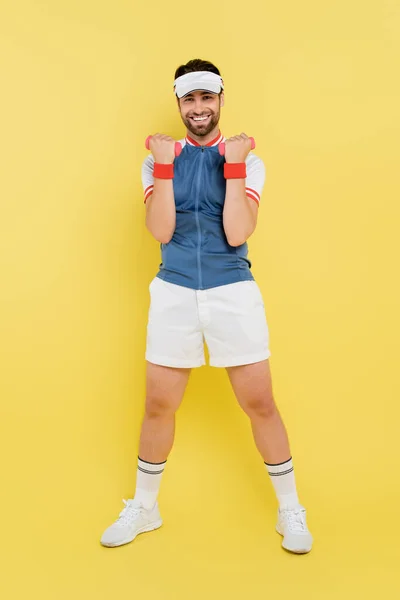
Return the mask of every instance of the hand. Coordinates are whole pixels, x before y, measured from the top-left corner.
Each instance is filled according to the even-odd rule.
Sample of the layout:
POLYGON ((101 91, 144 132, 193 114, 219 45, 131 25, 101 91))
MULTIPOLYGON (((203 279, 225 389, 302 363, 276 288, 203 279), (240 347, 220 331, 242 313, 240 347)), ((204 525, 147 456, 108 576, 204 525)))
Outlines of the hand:
POLYGON ((150 150, 153 155, 155 162, 161 164, 170 164, 174 163, 175 157, 175 140, 171 137, 166 135, 160 134, 156 134, 151 137, 149 144, 150 150))
POLYGON ((225 161, 228 163, 240 163, 244 162, 247 156, 251 149, 251 141, 249 137, 244 133, 240 135, 234 136, 225 140, 225 161))

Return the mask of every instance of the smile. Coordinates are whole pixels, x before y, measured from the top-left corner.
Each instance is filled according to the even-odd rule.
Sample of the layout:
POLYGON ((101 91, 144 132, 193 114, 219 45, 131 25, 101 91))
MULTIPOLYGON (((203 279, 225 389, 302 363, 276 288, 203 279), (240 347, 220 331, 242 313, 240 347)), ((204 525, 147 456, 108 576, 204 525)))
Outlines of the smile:
POLYGON ((206 121, 210 116, 209 114, 208 116, 198 117, 191 117, 192 120, 197 123, 206 121))

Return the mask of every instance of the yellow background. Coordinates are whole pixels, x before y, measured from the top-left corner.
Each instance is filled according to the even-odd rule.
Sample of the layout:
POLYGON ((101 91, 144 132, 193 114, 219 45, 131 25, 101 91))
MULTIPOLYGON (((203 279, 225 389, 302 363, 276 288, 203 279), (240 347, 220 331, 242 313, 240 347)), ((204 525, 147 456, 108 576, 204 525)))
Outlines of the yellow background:
POLYGON ((399 201, 400 10, 398 1, 217 2, 213 3, 70 0, 8 0, 0 8, 1 197, 0 224, 1 561, 3 597, 52 599, 129 597, 179 600, 305 597, 312 600, 397 596, 399 585, 393 573, 398 561, 399 449, 399 201), (209 59, 220 68, 226 85, 226 106, 222 111, 221 130, 227 137, 243 131, 254 136, 268 172, 256 231, 249 244, 254 274, 263 293, 270 330, 274 392, 289 432, 300 498, 306 506, 315 544, 312 554, 301 557, 285 554, 275 531, 276 503, 271 484, 253 442, 247 418, 237 405, 224 370, 205 367, 193 372, 183 406, 178 413, 176 442, 163 478, 160 500, 164 526, 158 532, 140 536, 133 544, 112 550, 100 547, 99 538, 134 492, 138 442, 145 391, 145 337, 150 283, 160 263, 159 246, 145 228, 140 166, 147 153, 143 142, 149 133, 163 132, 178 138, 185 134, 171 90, 175 68, 193 58, 209 59))

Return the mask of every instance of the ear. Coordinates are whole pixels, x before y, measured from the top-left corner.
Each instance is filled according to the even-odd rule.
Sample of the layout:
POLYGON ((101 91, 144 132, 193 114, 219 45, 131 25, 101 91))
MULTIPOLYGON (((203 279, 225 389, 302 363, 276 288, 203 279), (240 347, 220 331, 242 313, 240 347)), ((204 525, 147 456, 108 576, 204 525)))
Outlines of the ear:
POLYGON ((224 105, 224 94, 222 91, 220 98, 220 106, 223 107, 224 105))

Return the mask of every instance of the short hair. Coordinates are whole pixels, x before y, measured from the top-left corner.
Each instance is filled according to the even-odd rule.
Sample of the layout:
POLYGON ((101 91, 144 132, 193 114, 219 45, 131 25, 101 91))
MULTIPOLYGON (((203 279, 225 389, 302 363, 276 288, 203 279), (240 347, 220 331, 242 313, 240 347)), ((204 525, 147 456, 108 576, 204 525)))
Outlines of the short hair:
POLYGON ((183 75, 191 72, 202 71, 209 71, 221 76, 219 69, 211 62, 200 59, 193 59, 183 65, 179 66, 176 70, 175 75, 175 79, 183 75))

